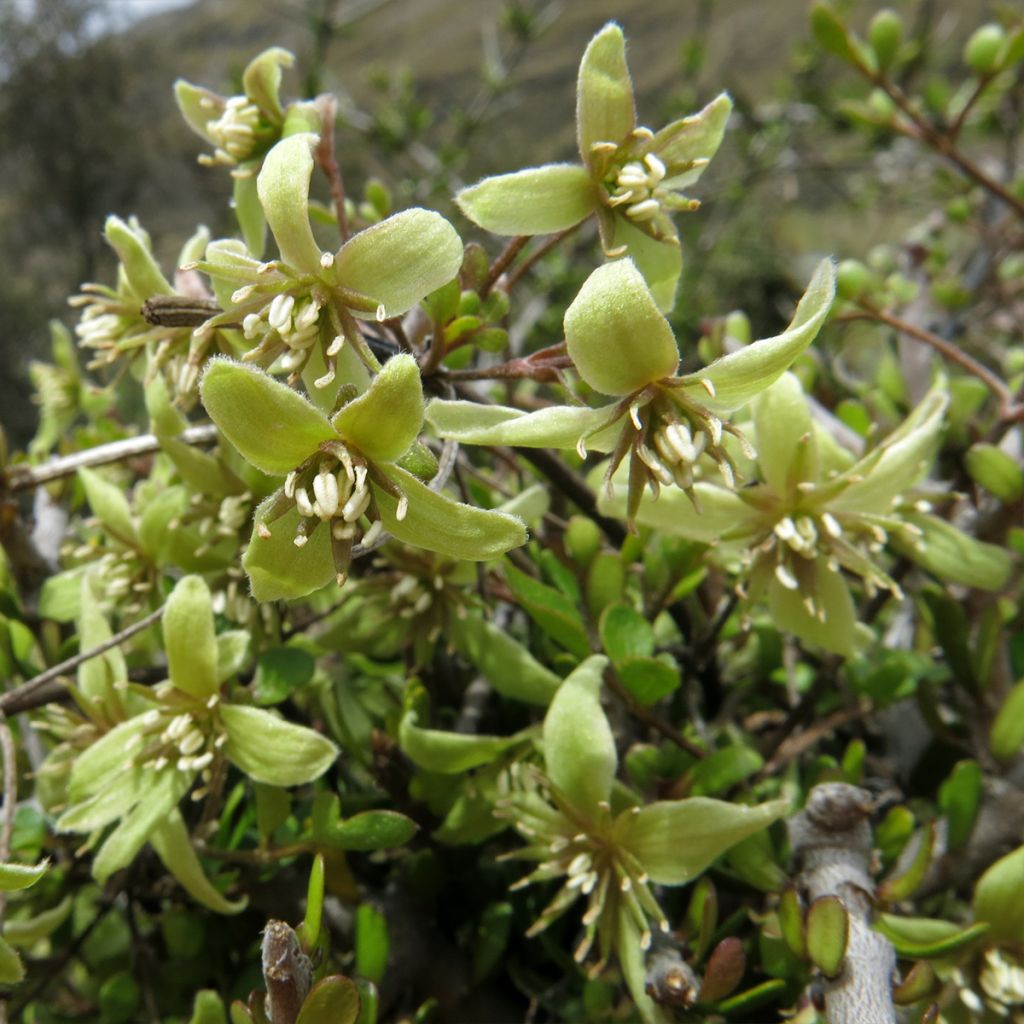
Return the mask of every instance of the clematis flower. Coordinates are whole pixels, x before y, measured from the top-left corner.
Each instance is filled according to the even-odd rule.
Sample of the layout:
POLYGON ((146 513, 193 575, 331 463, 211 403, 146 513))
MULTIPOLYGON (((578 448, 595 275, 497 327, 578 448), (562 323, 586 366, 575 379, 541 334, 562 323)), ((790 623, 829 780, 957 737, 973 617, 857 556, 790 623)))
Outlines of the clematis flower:
POLYGON ((193 265, 209 275, 223 310, 195 331, 200 338, 224 323, 240 324, 251 348, 244 358, 268 367, 275 363, 295 380, 302 376, 320 408, 332 409, 343 382, 364 390, 370 372, 380 367, 357 327, 357 319, 400 317, 427 295, 454 279, 463 260, 463 246, 455 230, 441 215, 424 209, 410 209, 390 217, 351 237, 336 253, 320 251, 309 221, 308 196, 316 135, 301 133, 280 140, 265 158, 256 183, 259 200, 280 252, 280 259, 264 263, 250 254, 238 240, 217 240, 208 247, 205 259, 193 265))
POLYGON ((286 477, 283 485, 256 509, 253 537, 243 559, 256 600, 292 599, 311 593, 336 578, 339 585, 345 581, 354 545, 371 546, 385 530, 404 543, 461 559, 485 561, 525 542, 523 522, 514 516, 457 503, 430 488, 398 463, 410 450, 423 424, 423 396, 419 369, 413 357, 402 353, 387 362, 363 394, 347 403, 331 420, 307 399, 259 369, 227 360, 213 360, 200 384, 203 405, 220 430, 248 462, 268 475, 286 477))
POLYGON ((618 760, 612 731, 601 706, 600 693, 606 658, 594 655, 586 660, 557 688, 543 723, 544 772, 522 770, 514 777, 515 787, 498 812, 509 819, 529 845, 509 856, 540 863, 513 888, 564 877, 565 881, 526 934, 538 935, 581 897, 587 900, 583 937, 574 954, 578 962, 584 961, 596 944, 599 957, 589 972, 595 976, 615 952, 644 1021, 660 1020, 658 1009, 644 990, 644 953, 652 944, 652 926, 667 932, 670 926, 652 890, 652 885, 682 885, 694 879, 728 848, 783 816, 788 801, 778 800, 752 806, 699 797, 634 806, 623 792, 612 793, 618 760))
POLYGON ((581 164, 552 164, 487 178, 459 193, 455 198, 462 211, 478 226, 499 235, 536 235, 569 229, 592 214, 597 217, 602 247, 610 258, 628 253, 643 274, 660 308, 672 308, 682 263, 677 232, 670 214, 695 209, 700 205, 681 191, 696 182, 720 145, 733 103, 723 92, 697 114, 673 122, 657 132, 637 124, 633 87, 625 56, 625 39, 619 26, 610 22, 592 39, 583 56, 578 74, 576 126, 581 164))
MULTIPOLYGON (((723 554, 739 557, 744 589, 751 602, 765 596, 776 626, 836 653, 850 656, 858 646, 857 616, 847 580, 859 577, 869 594, 884 588, 901 597, 900 589, 879 558, 888 546, 946 580, 984 589, 998 589, 1005 583, 1010 565, 1003 549, 975 540, 932 513, 926 497, 915 490, 932 465, 949 396, 936 385, 893 433, 856 462, 815 424, 798 379, 787 373, 753 404, 753 428, 757 446, 758 484, 734 491, 704 479, 693 486, 702 514, 680 495, 665 493, 659 502, 641 501, 635 519, 664 533, 722 546, 723 554)), ((602 496, 598 504, 606 514, 624 515, 627 510, 621 498, 602 496)))
MULTIPOLYGON (((248 635, 242 630, 216 635, 210 593, 201 576, 181 578, 166 603, 163 626, 169 679, 153 688, 133 691, 120 710, 130 706, 135 713, 116 724, 74 758, 68 781, 68 805, 56 824, 61 831, 98 833, 116 822, 116 827, 104 838, 93 861, 93 875, 101 882, 130 863, 146 841, 152 845, 168 869, 196 899, 220 913, 241 911, 246 901, 228 901, 209 883, 193 849, 178 804, 191 790, 193 799, 201 799, 217 768, 229 761, 256 782, 288 787, 312 781, 326 771, 338 755, 336 745, 313 729, 287 722, 274 713, 226 698, 221 686, 239 669, 248 649, 248 635)), ((109 681, 85 678, 83 694, 92 705, 110 710, 114 692, 109 681)))
POLYGON ((632 520, 646 486, 656 496, 661 486, 679 486, 696 500, 694 465, 704 455, 716 461, 730 487, 734 481, 733 460, 722 436, 740 433, 724 417, 771 385, 812 341, 827 316, 834 293, 834 269, 827 259, 819 265, 786 331, 726 355, 699 371, 676 377, 680 356, 670 325, 658 309, 644 279, 628 258, 602 266, 592 273, 565 314, 566 347, 582 379, 595 390, 617 399, 601 408, 555 406, 528 414, 515 409, 460 401, 433 400, 428 407, 427 420, 440 436, 464 443, 576 448, 584 456, 587 449, 613 452, 606 474, 608 483, 619 464, 629 457, 627 515, 632 520))

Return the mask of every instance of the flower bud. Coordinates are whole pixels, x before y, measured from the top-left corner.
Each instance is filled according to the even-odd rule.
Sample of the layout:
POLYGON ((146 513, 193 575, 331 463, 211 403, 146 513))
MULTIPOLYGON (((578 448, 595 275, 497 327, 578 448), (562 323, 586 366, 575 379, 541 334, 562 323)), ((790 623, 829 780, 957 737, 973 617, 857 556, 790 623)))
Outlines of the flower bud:
POLYGON ((999 70, 1001 63, 1001 54, 1006 38, 1004 30, 998 24, 990 23, 979 27, 971 36, 964 48, 964 61, 977 75, 990 75, 999 70))
POLYGON ((862 262, 852 259, 848 259, 841 262, 837 269, 837 291, 841 297, 850 300, 855 300, 864 296, 870 289, 872 282, 872 275, 870 271, 862 262))
POLYGON ((903 24, 898 14, 888 7, 877 12, 871 21, 868 31, 868 37, 880 70, 886 71, 893 63, 902 40, 903 24))

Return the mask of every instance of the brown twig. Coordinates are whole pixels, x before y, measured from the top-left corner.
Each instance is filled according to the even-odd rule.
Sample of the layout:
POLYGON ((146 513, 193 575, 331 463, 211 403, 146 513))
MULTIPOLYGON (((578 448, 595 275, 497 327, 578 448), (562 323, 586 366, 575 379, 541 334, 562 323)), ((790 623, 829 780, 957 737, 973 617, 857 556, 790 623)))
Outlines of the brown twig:
POLYGON ((709 752, 688 739, 670 724, 635 700, 619 679, 615 672, 609 668, 604 672, 604 680, 612 691, 625 705, 632 716, 663 736, 679 748, 697 759, 704 759, 709 752))
POLYGON ((498 280, 519 253, 530 240, 532 236, 523 235, 512 238, 491 265, 479 291, 480 297, 485 298, 498 280))
MULTIPOLYGON (((12 734, 5 715, 0 711, 0 750, 3 760, 3 797, 2 820, 0 824, 0 864, 9 861, 10 857, 17 797, 17 770, 16 751, 12 734)), ((6 909, 7 893, 0 890, 0 931, 2 927, 6 909)))
POLYGON ((999 400, 1001 417, 1015 415, 1012 392, 1001 378, 953 344, 928 330, 880 309, 865 305, 863 313, 846 313, 837 318, 841 321, 869 320, 883 323, 933 348, 945 358, 982 380, 999 400))
POLYGON ((0 714, 12 714, 30 710, 56 699, 63 691, 63 683, 55 688, 48 685, 57 683, 60 677, 69 674, 84 662, 102 654, 157 622, 163 614, 164 605, 142 619, 121 630, 106 641, 53 666, 14 689, 0 695, 0 714))
POLYGON ((337 110, 337 102, 334 96, 326 94, 317 99, 321 115, 320 140, 316 148, 316 160, 328 180, 340 236, 343 243, 350 237, 350 230, 345 207, 345 193, 343 179, 335 154, 335 126, 337 110))
POLYGON ((525 258, 521 263, 511 270, 506 281, 506 290, 510 292, 527 272, 544 256, 553 249, 565 239, 577 231, 585 221, 581 221, 577 224, 553 235, 525 258))
MULTIPOLYGON (((162 447, 161 440, 151 433, 98 446, 51 460, 39 467, 20 464, 10 466, 7 471, 7 489, 11 494, 25 491, 73 474, 80 468, 89 468, 158 452, 162 447)), ((210 424, 189 427, 174 439, 190 445, 214 444, 218 436, 217 427, 210 424)))

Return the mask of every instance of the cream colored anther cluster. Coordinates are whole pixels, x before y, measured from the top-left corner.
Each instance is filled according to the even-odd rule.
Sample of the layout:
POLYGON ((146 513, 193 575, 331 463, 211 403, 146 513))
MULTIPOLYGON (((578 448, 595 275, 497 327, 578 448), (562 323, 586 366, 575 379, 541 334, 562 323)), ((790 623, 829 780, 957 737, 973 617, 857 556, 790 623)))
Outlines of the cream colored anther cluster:
POLYGON ((615 179, 615 190, 608 201, 614 206, 627 204, 624 213, 631 219, 640 222, 653 219, 661 211, 661 200, 665 194, 660 187, 666 175, 666 166, 654 153, 649 153, 644 156, 643 161, 630 161, 622 167, 615 179))
MULTIPOLYGON (((218 117, 207 122, 205 130, 216 146, 213 156, 200 157, 200 162, 207 164, 233 164, 244 161, 251 156, 260 122, 260 111, 245 95, 228 98, 222 111, 218 117)), ((200 101, 205 109, 216 110, 217 103, 208 97, 200 101)))

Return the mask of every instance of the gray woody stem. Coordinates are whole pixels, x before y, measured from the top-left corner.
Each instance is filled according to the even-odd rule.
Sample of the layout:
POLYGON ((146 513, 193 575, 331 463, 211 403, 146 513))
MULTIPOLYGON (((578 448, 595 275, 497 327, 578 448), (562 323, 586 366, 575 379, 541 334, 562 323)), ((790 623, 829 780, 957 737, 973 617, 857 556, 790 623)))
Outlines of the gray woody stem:
POLYGON ((897 1024, 892 995, 892 985, 895 969, 895 953, 888 940, 871 928, 872 897, 875 887, 871 877, 872 833, 867 819, 872 803, 869 792, 845 783, 824 783, 813 788, 804 807, 788 824, 791 846, 799 870, 798 883, 808 902, 830 893, 838 897, 847 911, 849 922, 847 951, 839 976, 824 983, 827 1024, 897 1024))

